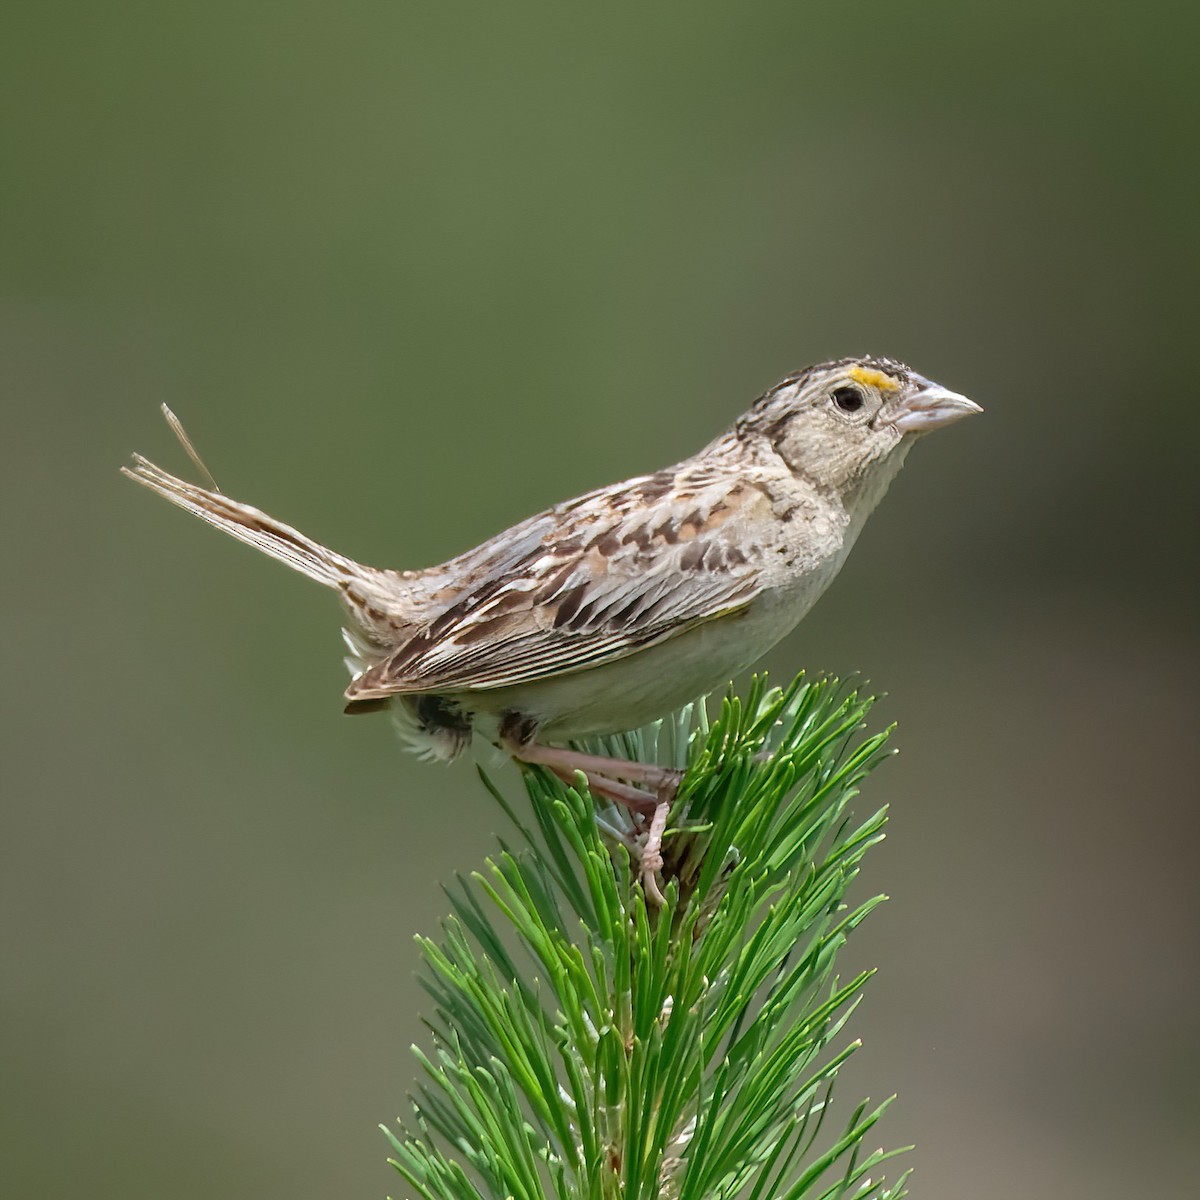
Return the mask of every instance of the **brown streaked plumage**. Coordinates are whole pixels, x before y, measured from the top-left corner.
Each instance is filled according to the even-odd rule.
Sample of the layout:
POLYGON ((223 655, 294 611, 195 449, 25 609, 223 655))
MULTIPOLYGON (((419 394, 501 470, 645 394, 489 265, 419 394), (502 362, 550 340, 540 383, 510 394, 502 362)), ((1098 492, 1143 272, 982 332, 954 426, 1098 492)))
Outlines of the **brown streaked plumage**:
POLYGON ((605 489, 550 511, 550 528, 533 544, 496 538, 487 566, 443 611, 375 666, 354 680, 346 692, 350 703, 387 695, 432 691, 493 690, 556 674, 592 668, 674 635, 695 624, 742 608, 757 594, 759 571, 736 539, 735 514, 765 500, 760 492, 739 483, 733 474, 710 477, 686 467, 664 479, 665 473, 605 489))
MULTIPOLYGON (((476 730, 516 755, 563 772, 587 769, 593 788, 649 814, 671 793, 671 774, 648 765, 593 759, 546 744, 633 728, 672 710, 748 666, 796 625, 832 579, 917 435, 981 410, 891 359, 859 358, 824 363, 793 374, 765 393, 725 434, 676 466, 595 491, 537 514, 454 559, 420 571, 380 570, 344 558, 247 505, 176 478, 139 456, 125 473, 165 498, 338 592, 349 620, 345 634, 353 678, 346 692, 347 711, 367 711, 389 704, 404 717, 410 738, 426 752, 446 759, 462 752, 476 730)), ((656 847, 649 846, 647 886, 652 890, 656 847)))

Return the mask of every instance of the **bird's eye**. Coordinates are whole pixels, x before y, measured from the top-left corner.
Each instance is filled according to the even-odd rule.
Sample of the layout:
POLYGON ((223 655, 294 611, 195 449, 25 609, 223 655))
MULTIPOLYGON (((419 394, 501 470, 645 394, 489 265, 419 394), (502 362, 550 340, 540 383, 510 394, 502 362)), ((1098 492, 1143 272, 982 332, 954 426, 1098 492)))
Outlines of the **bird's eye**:
POLYGON ((853 387, 841 387, 834 390, 831 395, 832 401, 839 410, 845 413, 853 413, 858 411, 863 407, 864 397, 858 389, 853 387))

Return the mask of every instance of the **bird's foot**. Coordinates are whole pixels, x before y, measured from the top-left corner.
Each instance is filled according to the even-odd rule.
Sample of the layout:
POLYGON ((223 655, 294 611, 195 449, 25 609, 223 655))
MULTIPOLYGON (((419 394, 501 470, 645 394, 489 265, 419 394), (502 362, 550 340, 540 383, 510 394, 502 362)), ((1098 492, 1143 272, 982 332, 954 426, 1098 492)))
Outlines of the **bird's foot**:
POLYGON ((581 771, 597 783, 593 790, 600 791, 603 783, 606 795, 641 815, 652 816, 657 805, 657 794, 667 788, 673 796, 683 772, 653 764, 589 754, 578 751, 549 746, 530 741, 522 744, 508 743, 507 750, 520 761, 544 765, 557 772, 581 771), (654 791, 647 791, 628 784, 645 784, 654 791))
POLYGON ((530 741, 520 744, 509 743, 507 748, 520 762, 543 764, 570 784, 576 771, 587 775, 589 790, 626 808, 644 822, 644 833, 640 839, 640 874, 646 897, 660 907, 665 902, 658 879, 663 866, 662 843, 672 803, 683 775, 681 771, 652 764, 588 754, 582 752, 543 745, 530 741), (654 790, 632 786, 640 783, 654 790))
POLYGON ((671 807, 671 799, 662 797, 661 793, 648 827, 640 858, 642 884, 646 897, 658 907, 662 907, 666 903, 659 882, 659 876, 664 864, 662 853, 662 841, 671 807))

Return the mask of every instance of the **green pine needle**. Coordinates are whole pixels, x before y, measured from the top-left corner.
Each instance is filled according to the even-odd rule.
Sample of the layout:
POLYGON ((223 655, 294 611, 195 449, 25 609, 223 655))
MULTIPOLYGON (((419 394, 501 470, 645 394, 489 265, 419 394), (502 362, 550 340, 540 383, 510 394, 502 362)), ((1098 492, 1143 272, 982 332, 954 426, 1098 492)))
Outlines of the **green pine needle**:
POLYGON ((771 690, 759 677, 743 699, 729 693, 712 721, 702 701, 641 731, 589 744, 586 750, 686 768, 663 847, 665 908, 647 904, 635 864, 638 830, 627 813, 591 796, 581 775, 573 788, 539 768, 525 772, 533 822, 525 821, 485 775, 485 785, 513 822, 523 845, 502 847, 480 870, 446 890, 452 909, 438 940, 418 938, 424 961, 421 982, 433 1002, 430 1050, 414 1049, 423 1074, 409 1121, 388 1134, 397 1171, 426 1200, 734 1200, 899 1200, 908 1174, 888 1185, 878 1171, 897 1151, 864 1152, 864 1140, 887 1106, 860 1105, 836 1125, 830 1111, 838 1070, 858 1045, 839 1040, 870 973, 843 982, 835 973, 836 956, 849 934, 884 897, 850 905, 845 898, 867 850, 883 838, 885 809, 856 822, 848 808, 861 782, 882 757, 889 731, 862 736, 871 699, 830 679, 771 690))

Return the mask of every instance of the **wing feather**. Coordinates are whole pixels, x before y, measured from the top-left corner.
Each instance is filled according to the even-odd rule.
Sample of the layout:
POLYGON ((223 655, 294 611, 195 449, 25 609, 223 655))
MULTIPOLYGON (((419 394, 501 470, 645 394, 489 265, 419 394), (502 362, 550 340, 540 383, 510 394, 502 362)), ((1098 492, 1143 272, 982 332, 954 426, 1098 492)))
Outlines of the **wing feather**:
POLYGON ((463 557, 469 582, 441 611, 391 655, 355 679, 345 693, 352 703, 399 693, 490 690, 599 666, 749 605, 761 590, 761 555, 738 531, 752 505, 768 503, 761 491, 732 476, 692 476, 682 467, 596 492, 534 518, 463 557))

